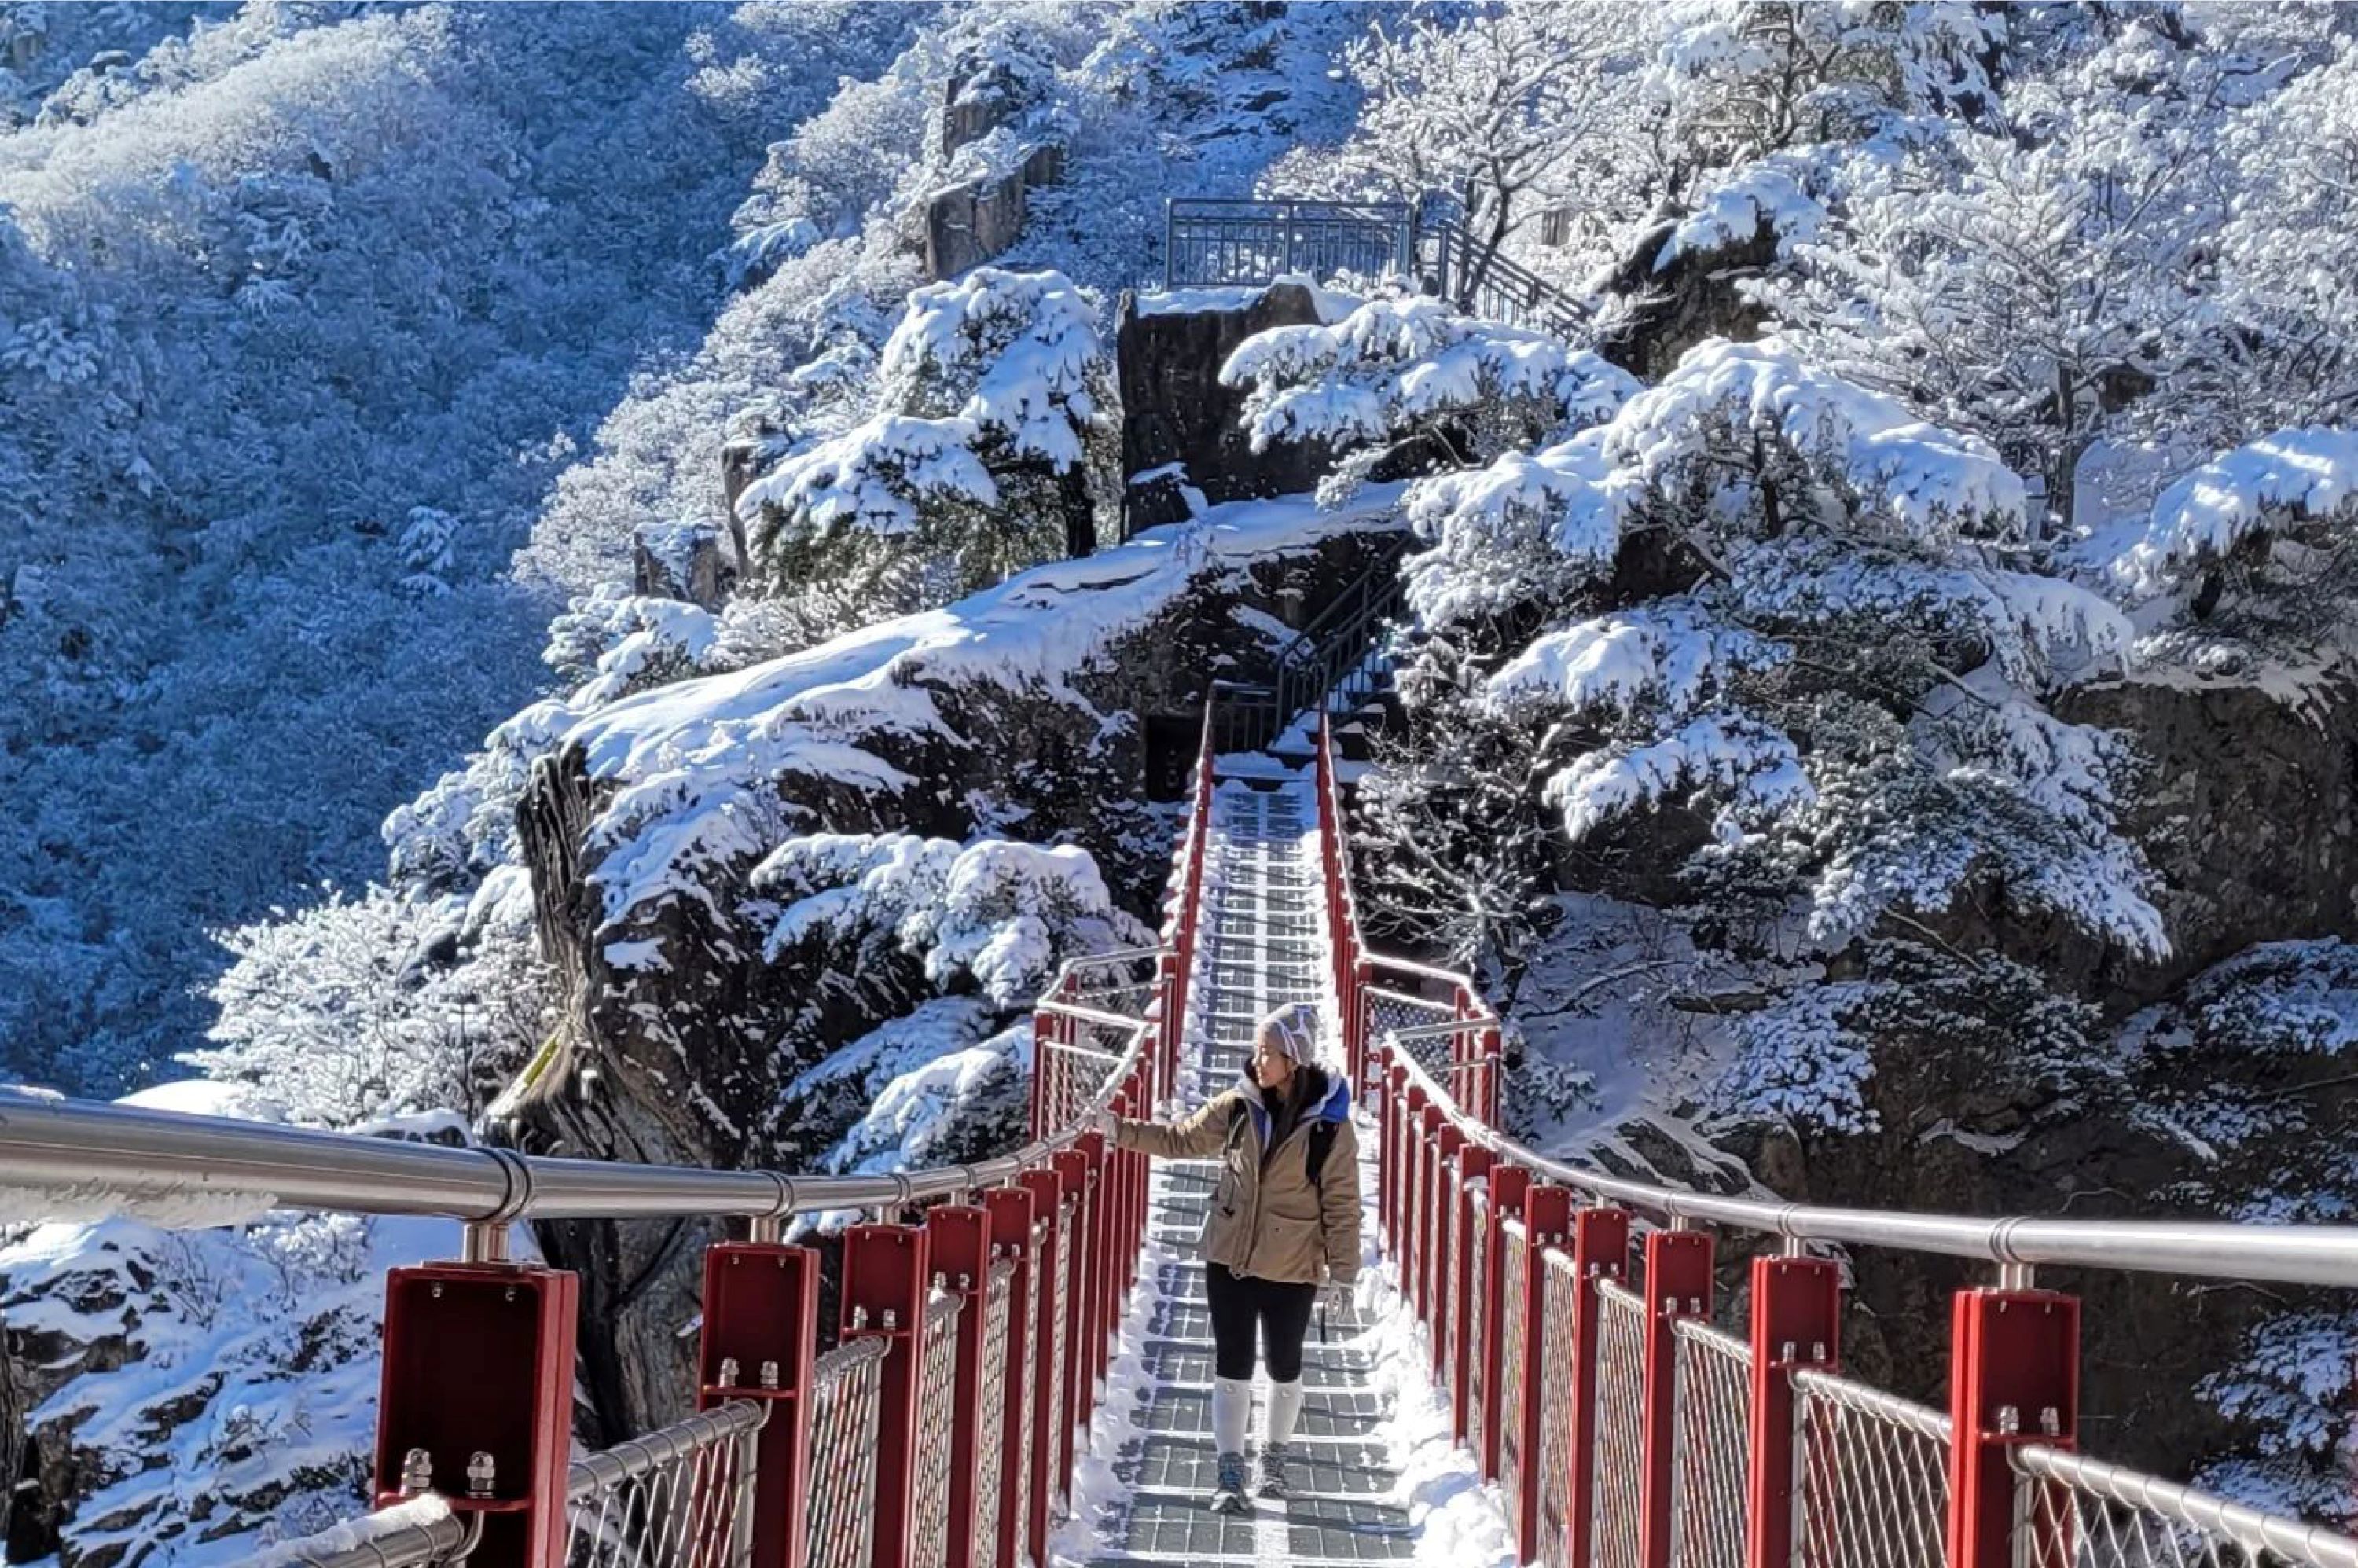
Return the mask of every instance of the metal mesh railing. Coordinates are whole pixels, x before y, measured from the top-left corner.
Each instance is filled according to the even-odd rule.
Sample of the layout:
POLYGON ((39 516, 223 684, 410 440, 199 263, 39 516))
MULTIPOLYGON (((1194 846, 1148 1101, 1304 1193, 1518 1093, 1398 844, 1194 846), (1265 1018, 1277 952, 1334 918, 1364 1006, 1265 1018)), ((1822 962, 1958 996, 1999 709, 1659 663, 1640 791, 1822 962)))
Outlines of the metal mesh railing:
POLYGON ((1598 1342, 1595 1476, 1595 1568, 1639 1568, 1643 1464, 1644 1364, 1649 1315, 1643 1299, 1616 1280, 1598 1280, 1598 1342))
POLYGON ((1057 1256, 1047 1295, 1049 1356, 1047 1412, 1041 1462, 1057 1469, 1057 1451, 1064 1440, 1067 1354, 1076 1256, 1077 1203, 1067 1197, 1060 1206, 1057 1256))
POLYGON ((1680 1318, 1672 1322, 1676 1363, 1674 1446, 1673 1536, 1678 1563, 1684 1568, 1744 1568, 1750 1447, 1752 1354, 1749 1344, 1697 1318, 1680 1318))
POLYGON ((1033 1223, 1029 1240, 1030 1272, 1026 1282, 1027 1308, 1019 1364, 1014 1369, 1019 1380, 1015 1411, 1009 1435, 1016 1465, 1016 1480, 1011 1495, 1018 1500, 1013 1526, 1016 1561, 1037 1560, 1037 1549, 1045 1544, 1031 1541, 1029 1499, 1032 1496, 1037 1421, 1040 1332, 1041 1314, 1052 1301, 1043 1263, 1049 1229, 1048 1220, 1039 1219, 1033 1223))
POLYGON ((990 1265, 981 1299, 984 1319, 980 1343, 978 1399, 983 1426, 975 1444, 974 1539, 994 1551, 999 1533, 1003 1468, 1009 1445, 1023 1441, 1019 1433, 1004 1430, 1010 1355, 1010 1323, 1016 1261, 1002 1257, 990 1265))
POLYGON ((770 1407, 763 1403, 737 1400, 591 1455, 573 1465, 568 1488, 568 1568, 728 1568, 751 1548, 751 1509, 747 1499, 754 1471, 753 1443, 770 1407))
POLYGON ((1569 1568, 1565 1562, 1565 1532, 1569 1529, 1570 1461, 1574 1380, 1568 1373, 1575 1354, 1579 1308, 1579 1281, 1571 1258, 1557 1249, 1549 1249, 1543 1255, 1544 1300, 1541 1365, 1552 1374, 1542 1380, 1541 1454, 1541 1465, 1540 1559, 1553 1568, 1569 1568))
MULTIPOLYGON (((751 1491, 755 1473, 755 1444, 772 1407, 766 1402, 741 1400, 722 1405, 571 1463, 568 1481, 567 1568, 738 1568, 752 1547, 751 1491)), ((263 1561, 287 1568, 423 1568, 462 1562, 473 1546, 474 1526, 460 1515, 414 1527, 402 1525, 409 1506, 396 1507, 264 1553, 263 1561)))
MULTIPOLYGON (((1503 1248, 1500 1275, 1500 1363, 1503 1369, 1524 1366, 1531 1333, 1522 1284, 1528 1267, 1529 1236, 1520 1220, 1509 1218, 1502 1223, 1503 1248)), ((1499 1461, 1501 1488, 1509 1509, 1510 1527, 1520 1530, 1522 1521, 1516 1516, 1522 1498, 1528 1495, 1522 1478, 1527 1466, 1544 1462, 1540 1453, 1525 1453, 1526 1436, 1520 1406, 1509 1399, 1498 1414, 1500 1422, 1499 1461)), ((1516 1386, 1511 1377, 1505 1379, 1507 1388, 1516 1386)))
POLYGON ((964 1300, 936 1286, 928 1303, 919 1341, 921 1400, 914 1470, 910 1496, 912 1537, 909 1568, 943 1568, 948 1554, 953 1414, 956 1390, 958 1322, 964 1300))
POLYGON ((1797 1523, 1801 1561, 1811 1568, 1931 1568, 1946 1563, 1945 1521, 1949 1497, 1948 1465, 1952 1427, 1949 1415, 1834 1375, 1803 1369, 1794 1373, 1801 1500, 1797 1523))
POLYGON ((890 1343, 882 1337, 850 1341, 819 1358, 813 1374, 814 1407, 810 1456, 809 1568, 865 1568, 871 1555, 876 1497, 876 1454, 882 1366, 890 1343))
POLYGON ((2017 1485, 2015 1561, 2026 1568, 2358 1568, 2358 1540, 2045 1444, 2026 1444, 2012 1453, 2017 1485))

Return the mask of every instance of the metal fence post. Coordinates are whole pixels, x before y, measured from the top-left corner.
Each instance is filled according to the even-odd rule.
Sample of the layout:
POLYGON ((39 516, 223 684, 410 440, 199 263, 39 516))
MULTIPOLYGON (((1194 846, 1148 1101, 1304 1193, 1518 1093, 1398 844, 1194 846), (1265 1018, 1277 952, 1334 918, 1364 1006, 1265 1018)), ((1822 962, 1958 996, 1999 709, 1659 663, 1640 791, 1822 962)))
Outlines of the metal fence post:
POLYGON ((931 1275, 927 1231, 903 1225, 854 1225, 844 1231, 840 1301, 840 1338, 845 1342, 871 1337, 886 1339, 889 1347, 882 1368, 876 1454, 875 1529, 871 1561, 875 1568, 909 1568, 918 1532, 914 1506, 924 1390, 924 1332, 931 1275))
POLYGON ((388 1272, 374 1466, 374 1495, 379 1507, 427 1489, 442 1492, 453 1511, 484 1515, 481 1541, 468 1560, 478 1568, 564 1568, 568 1543, 567 1505, 579 1294, 579 1278, 569 1271, 517 1264, 453 1262, 395 1268, 388 1272))
POLYGON ((998 1541, 988 1557, 978 1553, 977 1562, 997 1568, 1019 1568, 1019 1563, 1037 1558, 1030 1534, 1029 1473, 1023 1459, 1033 1450, 1025 1418, 1032 1407, 1032 1387, 1024 1375, 1031 1363, 1030 1347, 1035 1343, 1034 1296, 1036 1290, 1032 1238, 1036 1212, 1034 1193, 1027 1184, 983 1193, 982 1202, 989 1217, 992 1254, 1011 1258, 1015 1265, 1010 1283, 1006 1343, 1009 1364, 1004 1377, 1003 1408, 1000 1417, 1004 1442, 999 1485, 998 1541))
MULTIPOLYGON (((2046 1537, 2016 1541, 2017 1481, 2007 1451, 2031 1441, 2064 1449, 2075 1448, 2079 1368, 2079 1300, 2070 1295, 2031 1289, 1976 1288, 1958 1291, 1953 1303, 1950 1400, 1952 1436, 1949 1464, 1950 1506, 1946 1540, 1950 1568, 2059 1568, 2071 1561, 2071 1541, 2046 1537)), ((2044 1531, 2042 1521, 2025 1519, 2026 1530, 2044 1531)))
POLYGON ((1520 1408, 1520 1374, 1510 1390, 1504 1379, 1509 1369, 1503 1368, 1501 1338, 1505 1293, 1512 1283, 1504 1278, 1506 1252, 1504 1221, 1521 1215, 1531 1183, 1529 1172, 1514 1165, 1496 1164, 1490 1173, 1489 1223, 1481 1242, 1487 1249, 1484 1275, 1488 1283, 1480 1383, 1487 1400, 1481 1451, 1476 1454, 1484 1479, 1495 1481, 1500 1476, 1500 1439, 1505 1424, 1520 1408))
POLYGON ((1469 1433, 1473 1384, 1468 1380, 1478 1369, 1472 1365, 1475 1321, 1483 1323, 1485 1341, 1495 1336, 1495 1276, 1486 1271, 1482 1300, 1476 1300, 1473 1287, 1475 1250, 1489 1246, 1488 1227, 1476 1228, 1473 1192, 1476 1182, 1487 1184, 1496 1162, 1490 1150, 1466 1145, 1459 1153, 1460 1180, 1457 1190, 1455 1222, 1459 1238, 1455 1276, 1451 1282, 1453 1336, 1450 1354, 1449 1384, 1453 1411, 1453 1438, 1463 1444, 1469 1433))
POLYGON ((1573 1214, 1570 1252, 1575 1285, 1574 1340, 1571 1366, 1555 1370, 1570 1379, 1568 1428, 1565 1444, 1567 1515, 1563 1522, 1566 1563, 1585 1564, 1591 1563, 1596 1529, 1593 1515, 1599 1413, 1597 1393, 1600 1372, 1600 1306, 1596 1283, 1603 1277, 1621 1278, 1627 1271, 1632 1217, 1628 1211, 1610 1207, 1584 1207, 1573 1214))
POLYGON ((1065 1149, 1050 1157, 1075 1206, 1065 1243, 1072 1254, 1069 1265, 1071 1284, 1065 1327, 1064 1398, 1055 1454, 1059 1498, 1067 1496, 1075 1462, 1076 1431, 1087 1424, 1093 1401, 1093 1359, 1087 1342, 1094 1314, 1091 1306, 1094 1272, 1098 1265, 1093 1234, 1098 1191, 1087 1155, 1079 1149, 1065 1149))
POLYGON ((770 1412, 757 1438, 751 1562, 757 1568, 800 1568, 807 1554, 808 1498, 814 1487, 809 1464, 812 1420, 810 1373, 816 1357, 820 1272, 817 1253, 807 1248, 763 1243, 718 1243, 706 1248, 698 1399, 699 1411, 742 1399, 768 1402, 770 1412))
POLYGON ((1032 1192, 1044 1232, 1035 1264, 1037 1270, 1034 1322, 1031 1496, 1025 1505, 1029 1536, 1036 1555, 1045 1552, 1054 1503, 1063 1485, 1058 1465, 1062 1444, 1058 1436, 1064 1397, 1058 1313, 1062 1281, 1067 1263, 1065 1254, 1069 1239, 1063 1206, 1067 1191, 1064 1178, 1053 1169, 1026 1172, 1018 1180, 1032 1192))
POLYGON ((1647 1319, 1643 1384, 1640 1560, 1645 1568, 1669 1568, 1673 1551, 1671 1502, 1674 1480, 1676 1349, 1675 1319, 1708 1315, 1713 1289, 1713 1242, 1708 1233, 1692 1230, 1659 1230, 1647 1235, 1644 1247, 1647 1319))
POLYGON ((1432 1206, 1431 1235, 1432 1372, 1437 1379, 1445 1379, 1453 1361, 1452 1343, 1462 1314, 1458 1299, 1463 1276, 1452 1270, 1452 1238, 1466 1203, 1461 1154, 1466 1145, 1465 1134, 1455 1125, 1444 1121, 1433 1135, 1434 1200, 1432 1206))
POLYGON ((1568 1188, 1534 1183, 1522 1194, 1520 1216, 1527 1239, 1521 1277, 1505 1281, 1505 1288, 1521 1292, 1525 1336, 1520 1367, 1504 1368, 1509 1396, 1500 1402, 1504 1420, 1515 1423, 1516 1476, 1520 1496, 1509 1499, 1510 1517, 1517 1524, 1519 1563, 1531 1563, 1540 1556, 1540 1503, 1546 1492, 1541 1465, 1544 1393, 1549 1373, 1542 1354, 1546 1283, 1546 1248, 1564 1238, 1573 1219, 1573 1195, 1568 1188))
POLYGON ((1445 1121, 1445 1114, 1437 1104, 1426 1103, 1419 1112, 1411 1134, 1417 1163, 1416 1221, 1411 1242, 1415 1257, 1416 1303, 1421 1319, 1430 1330, 1436 1323, 1435 1288, 1439 1269, 1434 1255, 1437 1240, 1436 1218, 1441 1196, 1440 1147, 1438 1134, 1445 1121))
POLYGON ((1788 1568, 1795 1562, 1794 1519, 1796 1489, 1796 1401, 1791 1371, 1803 1367, 1832 1372, 1839 1368, 1841 1267, 1830 1260, 1787 1255, 1756 1257, 1750 1265, 1750 1430, 1746 1523, 1746 1568, 1788 1568))
POLYGON ((948 1568, 987 1568, 994 1543, 976 1540, 978 1454, 987 1444, 1004 1454, 1003 1411, 986 1411, 981 1408, 983 1355, 991 1251, 990 1212, 981 1206, 942 1205, 927 1210, 925 1222, 931 1268, 962 1301, 957 1327, 956 1385, 950 1403, 951 1433, 950 1511, 946 1530, 948 1568))

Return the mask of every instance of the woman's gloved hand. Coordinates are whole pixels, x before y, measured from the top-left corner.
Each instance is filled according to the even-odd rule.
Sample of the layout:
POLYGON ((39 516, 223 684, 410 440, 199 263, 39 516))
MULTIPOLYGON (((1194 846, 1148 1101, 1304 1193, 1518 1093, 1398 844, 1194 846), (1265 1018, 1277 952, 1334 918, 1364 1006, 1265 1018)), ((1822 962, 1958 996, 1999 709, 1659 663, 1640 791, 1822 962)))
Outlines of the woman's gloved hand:
POLYGON ((1100 1134, 1109 1145, 1116 1140, 1120 1119, 1109 1108, 1098 1110, 1091 1118, 1087 1130, 1100 1134))
POLYGON ((1322 1287, 1319 1304, 1328 1314, 1347 1316, 1356 1309, 1356 1283, 1330 1278, 1322 1287))

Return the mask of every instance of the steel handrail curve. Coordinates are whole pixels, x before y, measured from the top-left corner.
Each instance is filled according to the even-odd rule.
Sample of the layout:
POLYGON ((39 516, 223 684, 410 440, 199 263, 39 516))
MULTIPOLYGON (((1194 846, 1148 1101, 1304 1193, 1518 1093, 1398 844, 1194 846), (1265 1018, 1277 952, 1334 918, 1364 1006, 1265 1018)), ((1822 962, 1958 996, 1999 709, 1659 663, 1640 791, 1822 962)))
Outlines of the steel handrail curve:
MULTIPOLYGON (((1627 1178, 1571 1164, 1539 1152, 1470 1114, 1407 1051, 1385 1054, 1468 1141, 1533 1174, 1664 1221, 1712 1223, 1800 1241, 1879 1247, 1981 1260, 2004 1265, 2078 1268, 2358 1289, 2358 1227, 2287 1225, 2196 1220, 2071 1220, 2026 1216, 1992 1217, 1842 1207, 1726 1196, 1627 1178)), ((1357 931, 1356 901, 1350 898, 1349 852, 1337 818, 1335 838, 1352 943, 1370 965, 1463 988, 1487 1022, 1497 1023, 1497 1013, 1480 1001, 1469 976, 1366 948, 1357 931)), ((1317 740, 1329 794, 1333 793, 1332 728, 1322 717, 1317 740)))
POLYGON ((2358 1540, 2127 1468, 2045 1444, 2026 1444, 2009 1449, 2009 1458, 2017 1476, 2064 1487, 2125 1508, 2158 1515, 2204 1534, 2223 1538, 2251 1556, 2265 1551, 2319 1568, 2358 1568, 2358 1540))
MULTIPOLYGON (((614 1490, 664 1465, 762 1429, 772 1408, 766 1402, 735 1400, 691 1415, 670 1426, 572 1461, 568 1469, 568 1502, 582 1502, 614 1490)), ((432 1522, 397 1528, 364 1542, 308 1552, 300 1541, 265 1552, 264 1563, 293 1568, 407 1568, 458 1560, 470 1550, 483 1516, 454 1512, 432 1522)))
MULTIPOLYGON (((211 1227, 276 1209, 448 1218, 478 1225, 532 1219, 612 1219, 691 1217, 768 1219, 827 1211, 911 1206, 996 1188, 1076 1141, 1147 1048, 1156 1021, 1099 1012, 1091 1022, 1131 1027, 1128 1044, 1113 1066, 1065 1125, 1012 1152, 976 1162, 903 1173, 822 1175, 528 1156, 505 1149, 453 1147, 0 1090, 0 1217, 11 1222, 81 1221, 122 1216, 178 1230, 211 1227)), ((1070 1005, 1054 1001, 1067 979, 1118 959, 1135 962, 1167 949, 1142 948, 1069 959, 1060 966, 1043 1000, 1064 1012, 1070 1005)))

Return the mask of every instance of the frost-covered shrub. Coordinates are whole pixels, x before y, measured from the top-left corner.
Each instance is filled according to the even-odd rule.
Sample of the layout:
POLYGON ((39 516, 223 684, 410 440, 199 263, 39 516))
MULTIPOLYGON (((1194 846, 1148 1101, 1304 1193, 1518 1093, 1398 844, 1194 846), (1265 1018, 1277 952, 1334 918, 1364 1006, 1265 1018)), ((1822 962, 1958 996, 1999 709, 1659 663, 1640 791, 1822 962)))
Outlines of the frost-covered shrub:
POLYGON ((552 991, 533 950, 531 893, 522 873, 511 870, 491 877, 472 901, 452 896, 415 900, 374 886, 357 897, 335 894, 287 919, 256 924, 226 935, 235 960, 214 989, 221 1012, 210 1034, 215 1048, 190 1053, 185 1060, 214 1079, 254 1086, 299 1123, 337 1128, 442 1112, 462 1120, 492 1098, 545 1037, 551 1022, 552 991))
POLYGON ((754 868, 752 886, 781 905, 765 944, 768 958, 817 936, 838 940, 847 934, 888 935, 901 952, 919 962, 927 979, 944 990, 970 984, 1001 1008, 1017 1006, 1043 989, 1059 952, 1102 950, 1152 940, 1136 921, 1113 906, 1090 855, 1075 846, 1048 849, 1013 841, 985 839, 971 844, 897 834, 810 836, 788 840, 754 868))
POLYGON ((849 429, 788 451, 738 497, 756 571, 773 589, 813 579, 849 579, 878 585, 912 567, 942 581, 919 596, 939 603, 1053 556, 1060 545, 1089 546, 1093 504, 1087 465, 1110 431, 1109 355, 1097 328, 1098 302, 1056 272, 1019 273, 981 266, 958 280, 916 289, 882 353, 879 411, 849 429))
MULTIPOLYGON (((1487 798, 1413 762, 1368 787, 1392 874, 1414 881, 1418 841, 1451 844, 1542 811, 1604 875, 1623 844, 1677 866, 1691 914, 1712 941, 1768 956, 1823 956, 2003 906, 2038 911, 2147 958, 2168 950, 2145 861, 2116 827, 2133 760, 2117 736, 2056 719, 2043 701, 2067 674, 2117 666, 2133 636, 2111 603, 2049 571, 2028 535, 2023 484, 1984 442, 1923 424, 1898 404, 1830 375, 1776 342, 1704 345, 1608 419, 1545 451, 1422 482, 1409 508, 1430 548, 1408 563, 1420 650, 1401 683, 1421 750, 1446 758, 1479 743, 1504 770, 1487 798)), ((1887 977, 1801 992, 1754 1021, 1738 1100, 1796 1120, 1863 1129, 1874 1027, 1905 1022, 1910 996, 1939 1003, 1953 978, 1899 967, 1887 977)), ((1528 907, 1555 867, 1528 851, 1482 857, 1492 888, 1457 902, 1503 911, 1528 907)))
POLYGON ((1338 323, 1279 326, 1245 340, 1219 370, 1224 384, 1249 386, 1241 417, 1256 452, 1274 441, 1320 441, 1345 457, 1320 486, 1321 500, 1339 503, 1378 465, 1415 456, 1430 465, 1458 469, 1488 463, 1509 449, 1558 438, 1611 416, 1638 385, 1626 373, 1551 334, 1480 320, 1458 314, 1441 301, 1392 287, 1357 307, 1338 323))
MULTIPOLYGON (((1871 1080, 1900 1063, 1911 1076, 1905 1097, 1909 1104, 1949 1109, 2008 1103, 2048 1110, 2117 1078, 2101 1067, 2091 1044, 2097 1021, 2093 1008, 2052 995, 2037 971, 1998 957, 1965 957, 1916 942, 1877 940, 1864 945, 1863 975, 1796 989, 1736 1022, 1736 1054, 1726 1072, 1708 1091, 1714 1112, 1740 1119, 1766 1119, 1812 1132, 1866 1133, 1885 1127, 1869 1092, 1871 1080)), ((1897 1130, 1912 1137, 1924 1128, 1897 1130)))

